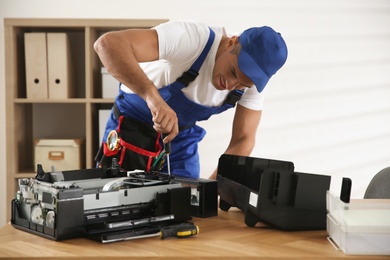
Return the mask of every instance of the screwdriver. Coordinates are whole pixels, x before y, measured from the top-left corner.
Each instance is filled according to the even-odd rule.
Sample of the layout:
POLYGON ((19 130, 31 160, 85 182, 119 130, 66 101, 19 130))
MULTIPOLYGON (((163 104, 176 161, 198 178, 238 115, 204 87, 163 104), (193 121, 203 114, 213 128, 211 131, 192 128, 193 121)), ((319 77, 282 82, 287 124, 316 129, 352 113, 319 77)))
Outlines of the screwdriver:
MULTIPOLYGON (((171 176, 170 165, 170 160, 169 156, 170 158, 171 148, 171 144, 169 141, 168 143, 164 143, 164 149, 166 156, 167 160, 168 174, 170 176, 171 176)), ((168 135, 164 133, 163 133, 162 135, 162 139, 163 139, 168 135)))
POLYGON ((193 236, 199 233, 199 227, 192 223, 187 222, 184 223, 162 227, 150 227, 152 228, 130 230, 122 233, 107 235, 102 237, 102 242, 107 243, 130 240, 160 236, 161 240, 166 238, 171 237, 183 238, 193 236))
POLYGON ((161 228, 160 235, 161 239, 164 239, 170 237, 176 237, 180 238, 189 237, 195 235, 199 233, 199 227, 193 223, 183 223, 175 225, 173 225, 161 228))

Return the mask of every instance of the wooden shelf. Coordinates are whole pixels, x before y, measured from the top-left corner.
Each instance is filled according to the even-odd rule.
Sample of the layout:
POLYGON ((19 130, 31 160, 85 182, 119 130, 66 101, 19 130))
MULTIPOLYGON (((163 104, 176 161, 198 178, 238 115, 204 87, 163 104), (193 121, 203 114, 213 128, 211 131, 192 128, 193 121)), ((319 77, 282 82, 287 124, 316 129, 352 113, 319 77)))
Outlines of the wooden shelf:
POLYGON ((31 171, 30 173, 25 172, 21 173, 17 173, 14 175, 14 179, 17 179, 15 180, 22 178, 34 178, 36 174, 37 173, 35 173, 31 171))
MULTIPOLYGON (((17 178, 34 178, 34 140, 48 135, 58 138, 85 138, 85 168, 92 168, 95 164, 93 159, 98 149, 99 138, 98 119, 99 109, 110 109, 115 99, 102 97, 101 63, 92 46, 99 36, 108 31, 135 28, 150 28, 167 21, 162 19, 41 19, 9 19, 4 19, 6 86, 6 147, 11 149, 7 150, 6 159, 7 196, 6 201, 10 205, 17 189, 17 178), (27 98, 24 42, 24 34, 29 32, 62 32, 68 35, 73 68, 75 72, 72 78, 75 92, 71 99, 35 99, 27 98)), ((10 207, 7 207, 7 218, 10 218, 10 207)))
POLYGON ((113 104, 114 100, 114 98, 109 98, 111 99, 105 98, 91 98, 87 99, 83 98, 76 98, 62 99, 58 99, 54 101, 53 100, 45 99, 34 100, 23 98, 16 98, 14 101, 15 104, 46 104, 50 104, 71 103, 92 103, 113 104))

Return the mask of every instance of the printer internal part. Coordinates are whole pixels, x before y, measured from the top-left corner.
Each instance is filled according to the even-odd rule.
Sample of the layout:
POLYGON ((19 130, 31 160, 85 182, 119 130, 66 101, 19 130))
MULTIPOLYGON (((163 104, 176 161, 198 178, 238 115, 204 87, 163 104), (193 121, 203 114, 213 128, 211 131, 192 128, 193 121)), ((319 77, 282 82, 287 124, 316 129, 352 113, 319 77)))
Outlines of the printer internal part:
POLYGON ((319 230, 326 229, 326 192, 330 186, 330 176, 315 174, 296 172, 294 170, 294 165, 292 162, 250 157, 230 155, 222 155, 219 161, 217 178, 218 182, 218 189, 220 197, 220 209, 226 211, 235 206, 245 212, 245 225, 252 227, 259 222, 263 222, 284 230, 319 230))
POLYGON ((192 216, 197 217, 204 218, 216 216, 218 215, 218 183, 216 180, 200 178, 191 178, 175 177, 175 181, 176 180, 186 186, 191 187, 191 211, 192 216))
POLYGON ((226 211, 232 206, 237 207, 244 211, 245 211, 249 194, 249 190, 259 190, 262 173, 266 170, 271 168, 282 169, 293 171, 295 165, 291 162, 278 160, 258 158, 225 154, 223 154, 219 159, 217 175, 218 185, 218 192, 220 195, 220 209, 226 211))
POLYGON ((14 227, 34 234, 54 240, 60 240, 83 236, 102 241, 108 236, 112 237, 121 232, 121 239, 126 240, 125 233, 132 236, 154 232, 161 228, 186 222, 191 219, 191 188, 184 186, 166 174, 158 172, 144 172, 140 171, 124 172, 115 168, 97 168, 78 170, 45 172, 39 167, 35 178, 18 179, 19 189, 15 197, 12 201, 12 211, 11 222, 14 227))

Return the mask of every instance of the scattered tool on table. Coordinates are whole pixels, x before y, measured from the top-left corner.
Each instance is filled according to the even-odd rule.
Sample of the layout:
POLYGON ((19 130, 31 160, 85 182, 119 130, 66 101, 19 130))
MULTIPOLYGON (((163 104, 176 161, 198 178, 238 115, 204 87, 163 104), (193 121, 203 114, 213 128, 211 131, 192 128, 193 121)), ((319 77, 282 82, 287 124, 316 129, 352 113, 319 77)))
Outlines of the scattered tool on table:
POLYGON ((199 227, 193 223, 187 222, 188 223, 183 223, 175 225, 173 225, 161 228, 160 235, 162 240, 163 239, 170 237, 175 237, 182 238, 191 236, 195 235, 199 233, 199 227))

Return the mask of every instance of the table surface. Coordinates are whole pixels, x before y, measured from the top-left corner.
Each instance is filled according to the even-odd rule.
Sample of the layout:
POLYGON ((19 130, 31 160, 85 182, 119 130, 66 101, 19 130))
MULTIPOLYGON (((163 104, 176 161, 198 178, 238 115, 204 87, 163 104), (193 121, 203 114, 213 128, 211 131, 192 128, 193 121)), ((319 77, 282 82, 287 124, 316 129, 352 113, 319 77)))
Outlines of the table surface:
POLYGON ((54 241, 16 229, 9 223, 0 229, 0 258, 17 259, 27 259, 31 258, 40 259, 126 259, 130 258, 153 259, 254 259, 262 258, 275 259, 297 258, 302 259, 313 259, 360 258, 364 259, 373 258, 381 258, 385 256, 355 256, 345 255, 341 250, 336 250, 328 240, 326 230, 314 231, 281 231, 260 223, 253 227, 247 227, 244 222, 244 213, 236 208, 232 208, 227 212, 219 211, 217 217, 203 218, 194 218, 193 220, 200 230, 198 235, 187 238, 170 238, 162 240, 158 237, 152 237, 104 244, 84 238, 79 238, 60 241, 54 241))

